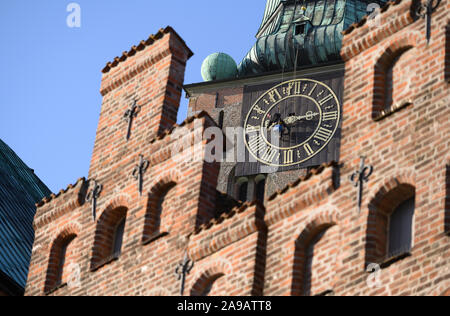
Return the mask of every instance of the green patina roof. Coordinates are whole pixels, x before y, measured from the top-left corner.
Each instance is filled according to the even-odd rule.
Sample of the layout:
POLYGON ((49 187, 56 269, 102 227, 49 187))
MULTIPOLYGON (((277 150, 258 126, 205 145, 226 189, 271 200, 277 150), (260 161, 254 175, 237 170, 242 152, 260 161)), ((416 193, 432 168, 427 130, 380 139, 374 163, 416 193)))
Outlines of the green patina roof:
POLYGON ((205 81, 211 81, 236 78, 237 72, 237 65, 233 58, 226 54, 222 53, 214 53, 206 58, 202 64, 201 71, 202 76, 205 81))
POLYGON ((51 194, 50 190, 44 184, 34 173, 16 154, 10 147, 0 140, 0 272, 5 275, 15 283, 19 287, 24 288, 26 283, 32 247, 34 240, 34 232, 32 224, 36 210, 35 203, 41 200, 43 197, 51 194))
MULTIPOLYGON (((274 15, 274 13, 278 10, 280 5, 282 1, 282 0, 267 0, 266 7, 264 14, 263 20, 260 27, 258 31, 258 34, 262 31, 265 26, 274 15)), ((276 23, 272 23, 271 26, 274 27, 276 26, 276 23)))
POLYGON ((367 13, 368 4, 376 2, 382 4, 386 1, 328 0, 307 0, 303 1, 285 0, 267 0, 263 21, 256 36, 258 40, 238 67, 240 77, 274 71, 285 70, 293 70, 297 60, 297 67, 319 65, 341 60, 340 53, 343 37, 342 32, 352 24, 362 19, 367 13), (295 25, 303 22, 308 24, 304 35, 295 35, 295 25), (302 7, 307 8, 304 12, 302 7))

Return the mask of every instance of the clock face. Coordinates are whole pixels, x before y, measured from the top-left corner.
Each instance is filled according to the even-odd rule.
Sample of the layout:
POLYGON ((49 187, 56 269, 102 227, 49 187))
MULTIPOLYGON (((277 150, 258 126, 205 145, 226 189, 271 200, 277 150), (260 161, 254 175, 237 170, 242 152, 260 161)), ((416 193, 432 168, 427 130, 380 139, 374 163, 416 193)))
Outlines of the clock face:
POLYGON ((338 98, 332 89, 323 83, 309 79, 297 79, 282 83, 265 92, 250 108, 244 123, 244 141, 249 152, 255 159, 266 165, 284 167, 301 164, 313 158, 321 152, 335 135, 341 121, 341 109, 338 98))

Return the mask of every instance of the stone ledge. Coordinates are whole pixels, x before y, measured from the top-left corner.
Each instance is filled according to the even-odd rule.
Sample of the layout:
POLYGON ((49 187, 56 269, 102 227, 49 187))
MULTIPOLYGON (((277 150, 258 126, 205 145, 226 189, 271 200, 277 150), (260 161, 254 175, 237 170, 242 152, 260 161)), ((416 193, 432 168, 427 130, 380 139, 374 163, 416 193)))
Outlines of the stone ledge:
POLYGON ((413 104, 411 100, 410 100, 395 104, 388 110, 384 110, 380 112, 374 113, 374 121, 378 122, 396 113, 409 106, 413 104))

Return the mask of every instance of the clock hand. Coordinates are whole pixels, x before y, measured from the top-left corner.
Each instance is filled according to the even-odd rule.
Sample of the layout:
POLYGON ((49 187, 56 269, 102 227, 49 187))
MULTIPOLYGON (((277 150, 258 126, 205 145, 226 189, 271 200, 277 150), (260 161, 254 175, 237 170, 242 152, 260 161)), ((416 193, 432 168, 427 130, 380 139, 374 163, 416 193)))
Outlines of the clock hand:
POLYGON ((284 121, 286 124, 291 125, 295 124, 297 122, 305 119, 309 121, 313 119, 315 117, 319 115, 319 113, 314 113, 311 111, 310 111, 305 114, 307 115, 301 116, 295 116, 295 115, 285 118, 284 121))

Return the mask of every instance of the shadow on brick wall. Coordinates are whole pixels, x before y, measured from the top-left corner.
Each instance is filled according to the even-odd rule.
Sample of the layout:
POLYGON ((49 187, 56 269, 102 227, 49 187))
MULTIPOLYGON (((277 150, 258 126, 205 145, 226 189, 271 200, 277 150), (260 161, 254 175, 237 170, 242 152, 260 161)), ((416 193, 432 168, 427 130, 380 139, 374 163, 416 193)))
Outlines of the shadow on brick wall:
POLYGON ((450 164, 446 166, 446 190, 445 209, 445 232, 446 234, 450 234, 450 164))
POLYGON ((446 28, 446 44, 445 63, 445 80, 448 82, 450 82, 450 23, 446 28))

